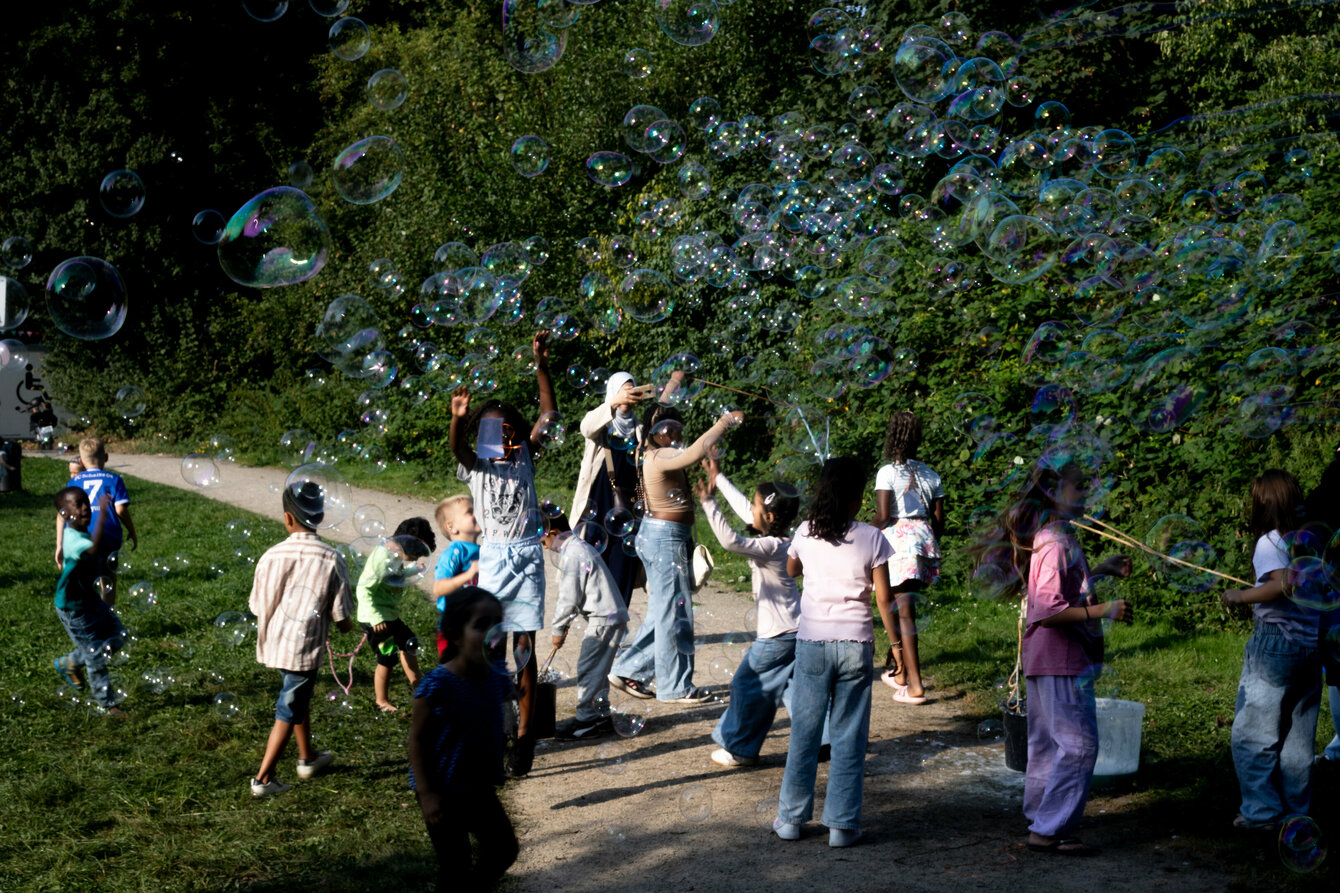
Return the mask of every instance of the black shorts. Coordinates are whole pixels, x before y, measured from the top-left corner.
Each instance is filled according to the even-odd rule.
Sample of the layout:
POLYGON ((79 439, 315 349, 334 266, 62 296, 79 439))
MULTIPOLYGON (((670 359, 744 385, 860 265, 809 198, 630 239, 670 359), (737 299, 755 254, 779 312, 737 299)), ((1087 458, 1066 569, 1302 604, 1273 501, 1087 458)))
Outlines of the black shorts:
POLYGON ((374 631, 371 624, 362 624, 374 651, 378 665, 392 667, 399 662, 397 650, 403 650, 409 653, 416 653, 419 646, 417 638, 401 618, 386 622, 382 630, 374 631))

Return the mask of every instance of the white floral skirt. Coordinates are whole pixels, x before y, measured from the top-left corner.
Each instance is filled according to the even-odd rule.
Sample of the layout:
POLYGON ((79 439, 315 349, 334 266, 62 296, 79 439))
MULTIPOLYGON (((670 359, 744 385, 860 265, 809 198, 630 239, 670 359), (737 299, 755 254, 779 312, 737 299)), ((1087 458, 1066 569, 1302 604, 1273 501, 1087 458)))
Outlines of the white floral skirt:
POLYGON ((929 523, 922 519, 898 519, 894 525, 883 530, 883 534, 892 546, 895 554, 888 563, 891 586, 896 586, 913 579, 929 584, 938 580, 941 554, 935 535, 929 523))

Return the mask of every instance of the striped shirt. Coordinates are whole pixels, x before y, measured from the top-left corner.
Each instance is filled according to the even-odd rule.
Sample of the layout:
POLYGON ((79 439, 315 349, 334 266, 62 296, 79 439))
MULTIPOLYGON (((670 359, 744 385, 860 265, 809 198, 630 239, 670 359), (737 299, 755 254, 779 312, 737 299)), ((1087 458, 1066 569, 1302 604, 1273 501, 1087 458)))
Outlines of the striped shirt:
POLYGON ((345 562, 338 552, 312 532, 296 532, 266 551, 257 564, 249 604, 250 611, 257 616, 257 660, 265 667, 304 672, 317 669, 331 622, 349 619, 355 607, 345 562))

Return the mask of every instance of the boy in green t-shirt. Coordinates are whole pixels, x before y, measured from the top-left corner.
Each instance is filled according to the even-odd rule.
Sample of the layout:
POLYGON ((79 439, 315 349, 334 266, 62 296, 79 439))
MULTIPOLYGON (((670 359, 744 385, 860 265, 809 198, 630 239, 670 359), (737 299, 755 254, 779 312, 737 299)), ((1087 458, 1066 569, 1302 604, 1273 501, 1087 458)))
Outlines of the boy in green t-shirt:
POLYGON ((392 669, 399 661, 414 691, 421 677, 417 659, 418 639, 400 617, 401 594, 407 579, 415 575, 406 571, 436 550, 436 539, 428 520, 418 517, 404 520, 392 535, 372 550, 358 579, 356 589, 356 619, 362 625, 375 652, 377 663, 374 679, 374 695, 378 708, 385 712, 398 712, 389 699, 389 677, 392 669))
POLYGON ((122 647, 126 633, 115 613, 101 598, 96 583, 99 565, 99 549, 105 522, 112 507, 111 494, 103 494, 100 500, 98 518, 90 536, 89 527, 93 512, 87 494, 79 487, 67 487, 55 494, 55 505, 66 527, 63 543, 63 567, 57 585, 54 603, 58 616, 75 646, 74 650, 52 662, 55 669, 67 683, 80 690, 85 686, 85 670, 92 697, 99 712, 105 715, 120 715, 124 712, 118 705, 106 667, 108 657, 122 647))

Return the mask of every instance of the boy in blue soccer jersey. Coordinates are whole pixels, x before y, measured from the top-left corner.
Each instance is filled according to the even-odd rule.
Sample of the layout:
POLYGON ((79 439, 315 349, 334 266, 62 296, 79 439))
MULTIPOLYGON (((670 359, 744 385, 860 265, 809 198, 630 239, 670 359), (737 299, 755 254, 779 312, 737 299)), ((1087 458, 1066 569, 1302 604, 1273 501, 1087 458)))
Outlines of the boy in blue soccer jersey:
MULTIPOLYGON (((96 525, 102 509, 101 497, 106 494, 111 498, 112 510, 108 512, 103 528, 103 536, 98 552, 99 562, 97 570, 99 576, 106 576, 111 584, 103 591, 103 598, 109 606, 116 604, 115 577, 107 566, 107 557, 123 548, 123 532, 130 537, 132 551, 138 547, 138 537, 129 509, 129 498, 123 479, 118 475, 103 469, 108 457, 102 439, 95 437, 85 437, 79 444, 80 458, 85 470, 74 475, 66 486, 79 487, 85 491, 93 508, 91 524, 96 525)), ((63 542, 66 520, 58 514, 56 526, 55 564, 63 567, 63 542)))

